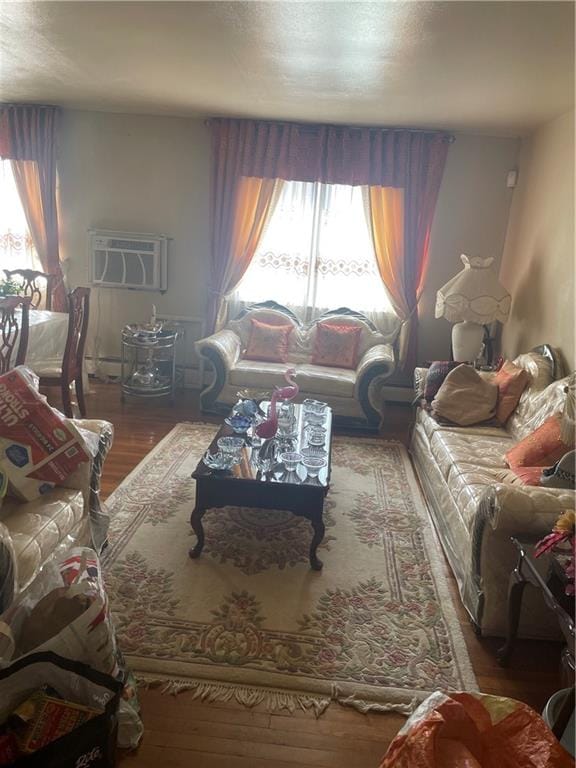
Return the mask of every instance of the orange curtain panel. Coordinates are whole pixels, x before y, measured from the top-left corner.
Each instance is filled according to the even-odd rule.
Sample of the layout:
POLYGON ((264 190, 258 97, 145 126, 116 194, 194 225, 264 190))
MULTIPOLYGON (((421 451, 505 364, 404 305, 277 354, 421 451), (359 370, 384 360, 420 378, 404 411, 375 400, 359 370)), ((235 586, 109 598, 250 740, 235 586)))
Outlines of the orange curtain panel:
POLYGON ((253 258, 265 226, 278 198, 278 192, 282 182, 278 180, 249 177, 241 177, 237 184, 233 206, 233 215, 229 231, 221 232, 221 238, 227 245, 228 258, 221 260, 218 272, 214 273, 212 301, 213 324, 216 329, 225 324, 226 296, 233 292, 245 273, 253 258))
POLYGON ((15 179, 32 238, 44 271, 56 277, 52 300, 53 310, 64 311, 66 303, 65 291, 59 256, 58 217, 56 191, 56 140, 59 112, 59 108, 34 105, 0 105, 0 157, 11 160, 15 179))

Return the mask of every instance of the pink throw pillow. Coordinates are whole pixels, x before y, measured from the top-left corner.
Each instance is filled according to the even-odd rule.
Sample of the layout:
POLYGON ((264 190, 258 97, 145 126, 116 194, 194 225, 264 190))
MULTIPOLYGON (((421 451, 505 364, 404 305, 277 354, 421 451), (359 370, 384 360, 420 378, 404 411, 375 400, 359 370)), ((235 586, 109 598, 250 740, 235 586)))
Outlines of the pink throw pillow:
POLYGON ((493 383, 498 386, 498 400, 496 412, 496 417, 501 424, 505 423, 514 411, 524 390, 530 381, 530 374, 525 370, 517 366, 510 362, 505 361, 494 377, 493 383))
POLYGON ((547 467, 551 466, 573 447, 563 442, 560 437, 560 426, 561 418, 560 414, 555 414, 544 421, 543 424, 517 444, 504 455, 509 467, 514 470, 521 467, 547 467))
POLYGON ((355 369, 357 364, 358 350, 362 329, 360 326, 325 323, 317 323, 312 359, 313 364, 332 367, 355 369))
POLYGON ((262 322, 253 317, 251 320, 252 325, 248 345, 244 355, 244 359, 271 362, 276 362, 285 363, 288 359, 288 352, 289 336, 293 329, 292 325, 276 325, 262 322))
POLYGON ((531 486, 539 486, 543 467, 518 467, 513 470, 515 475, 521 480, 523 484, 531 486))

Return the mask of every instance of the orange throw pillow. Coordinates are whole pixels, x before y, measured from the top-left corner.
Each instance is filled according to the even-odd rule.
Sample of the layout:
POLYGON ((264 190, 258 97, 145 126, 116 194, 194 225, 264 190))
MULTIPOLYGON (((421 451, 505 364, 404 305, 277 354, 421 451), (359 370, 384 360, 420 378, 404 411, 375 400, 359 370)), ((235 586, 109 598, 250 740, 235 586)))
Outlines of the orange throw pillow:
POLYGON ((514 470, 519 467, 547 467, 551 466, 573 447, 563 442, 560 437, 560 430, 561 418, 560 414, 555 414, 547 419, 543 424, 517 444, 504 455, 509 467, 514 470))
POLYGON ((248 345, 244 355, 244 359, 272 362, 278 362, 285 363, 288 359, 288 352, 289 336, 293 329, 292 325, 276 325, 265 323, 252 317, 251 321, 252 325, 248 345))
POLYGON ((496 417, 501 424, 505 423, 515 409, 524 390, 530 381, 530 374, 525 370, 517 366, 510 362, 506 361, 495 375, 492 383, 498 386, 498 400, 496 412, 496 417))
POLYGON ((362 328, 358 326, 330 324, 326 322, 317 324, 312 359, 312 363, 318 365, 354 369, 357 363, 358 349, 362 328))

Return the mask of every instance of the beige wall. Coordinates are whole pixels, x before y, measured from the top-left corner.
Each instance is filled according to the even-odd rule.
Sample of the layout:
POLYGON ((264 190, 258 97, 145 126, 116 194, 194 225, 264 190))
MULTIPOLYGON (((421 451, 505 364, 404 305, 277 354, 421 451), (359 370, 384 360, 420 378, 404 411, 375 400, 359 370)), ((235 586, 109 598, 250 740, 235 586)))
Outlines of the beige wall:
MULTIPOLYGON (((92 304, 91 343, 88 348, 105 357, 119 357, 121 327, 126 323, 148 317, 152 302, 157 305, 158 311, 175 315, 202 316, 205 308, 209 255, 208 193, 210 148, 208 131, 201 120, 91 112, 67 111, 64 115, 59 164, 62 208, 62 255, 68 261, 68 278, 71 286, 88 283, 87 229, 98 228, 165 233, 173 238, 170 255, 168 289, 164 295, 113 289, 95 289, 92 304)), ((498 263, 502 252, 511 194, 505 185, 506 172, 515 165, 518 146, 517 140, 460 134, 450 148, 433 227, 427 288, 422 296, 419 353, 420 360, 446 358, 449 352, 451 326, 447 321, 434 319, 435 291, 458 271, 460 252, 495 256, 498 263)))
POLYGON ((503 330, 503 350, 508 358, 542 343, 549 343, 559 348, 571 370, 575 367, 574 337, 574 112, 572 111, 543 126, 523 142, 519 159, 519 182, 514 194, 501 271, 501 281, 512 295, 512 305, 510 317, 503 330))
POLYGON ((104 288, 93 289, 88 354, 117 358, 120 353, 120 333, 124 324, 149 318, 153 302, 159 313, 202 317, 205 304, 209 247, 208 203, 209 155, 210 146, 208 130, 202 120, 76 111, 65 111, 59 153, 62 252, 70 287, 89 283, 87 231, 92 228, 165 234, 171 237, 168 266, 168 289, 165 294, 104 288))
POLYGON ((457 133, 456 140, 450 147, 439 195, 431 234, 429 267, 425 287, 419 305, 419 324, 418 361, 448 359, 452 326, 446 319, 434 319, 436 291, 462 268, 459 254, 493 256, 498 270, 503 249, 512 193, 506 186, 507 171, 515 167, 519 145, 518 140, 457 133))

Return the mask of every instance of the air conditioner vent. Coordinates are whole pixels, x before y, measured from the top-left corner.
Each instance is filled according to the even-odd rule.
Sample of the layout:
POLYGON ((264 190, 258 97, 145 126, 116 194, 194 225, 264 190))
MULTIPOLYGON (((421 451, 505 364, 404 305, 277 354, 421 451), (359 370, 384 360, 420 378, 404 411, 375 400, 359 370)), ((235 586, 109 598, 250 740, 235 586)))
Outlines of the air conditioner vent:
POLYGON ((89 237, 90 277, 93 285, 104 287, 126 288, 135 290, 162 291, 167 290, 167 260, 168 238, 163 235, 112 232, 104 230, 90 230, 89 237))

